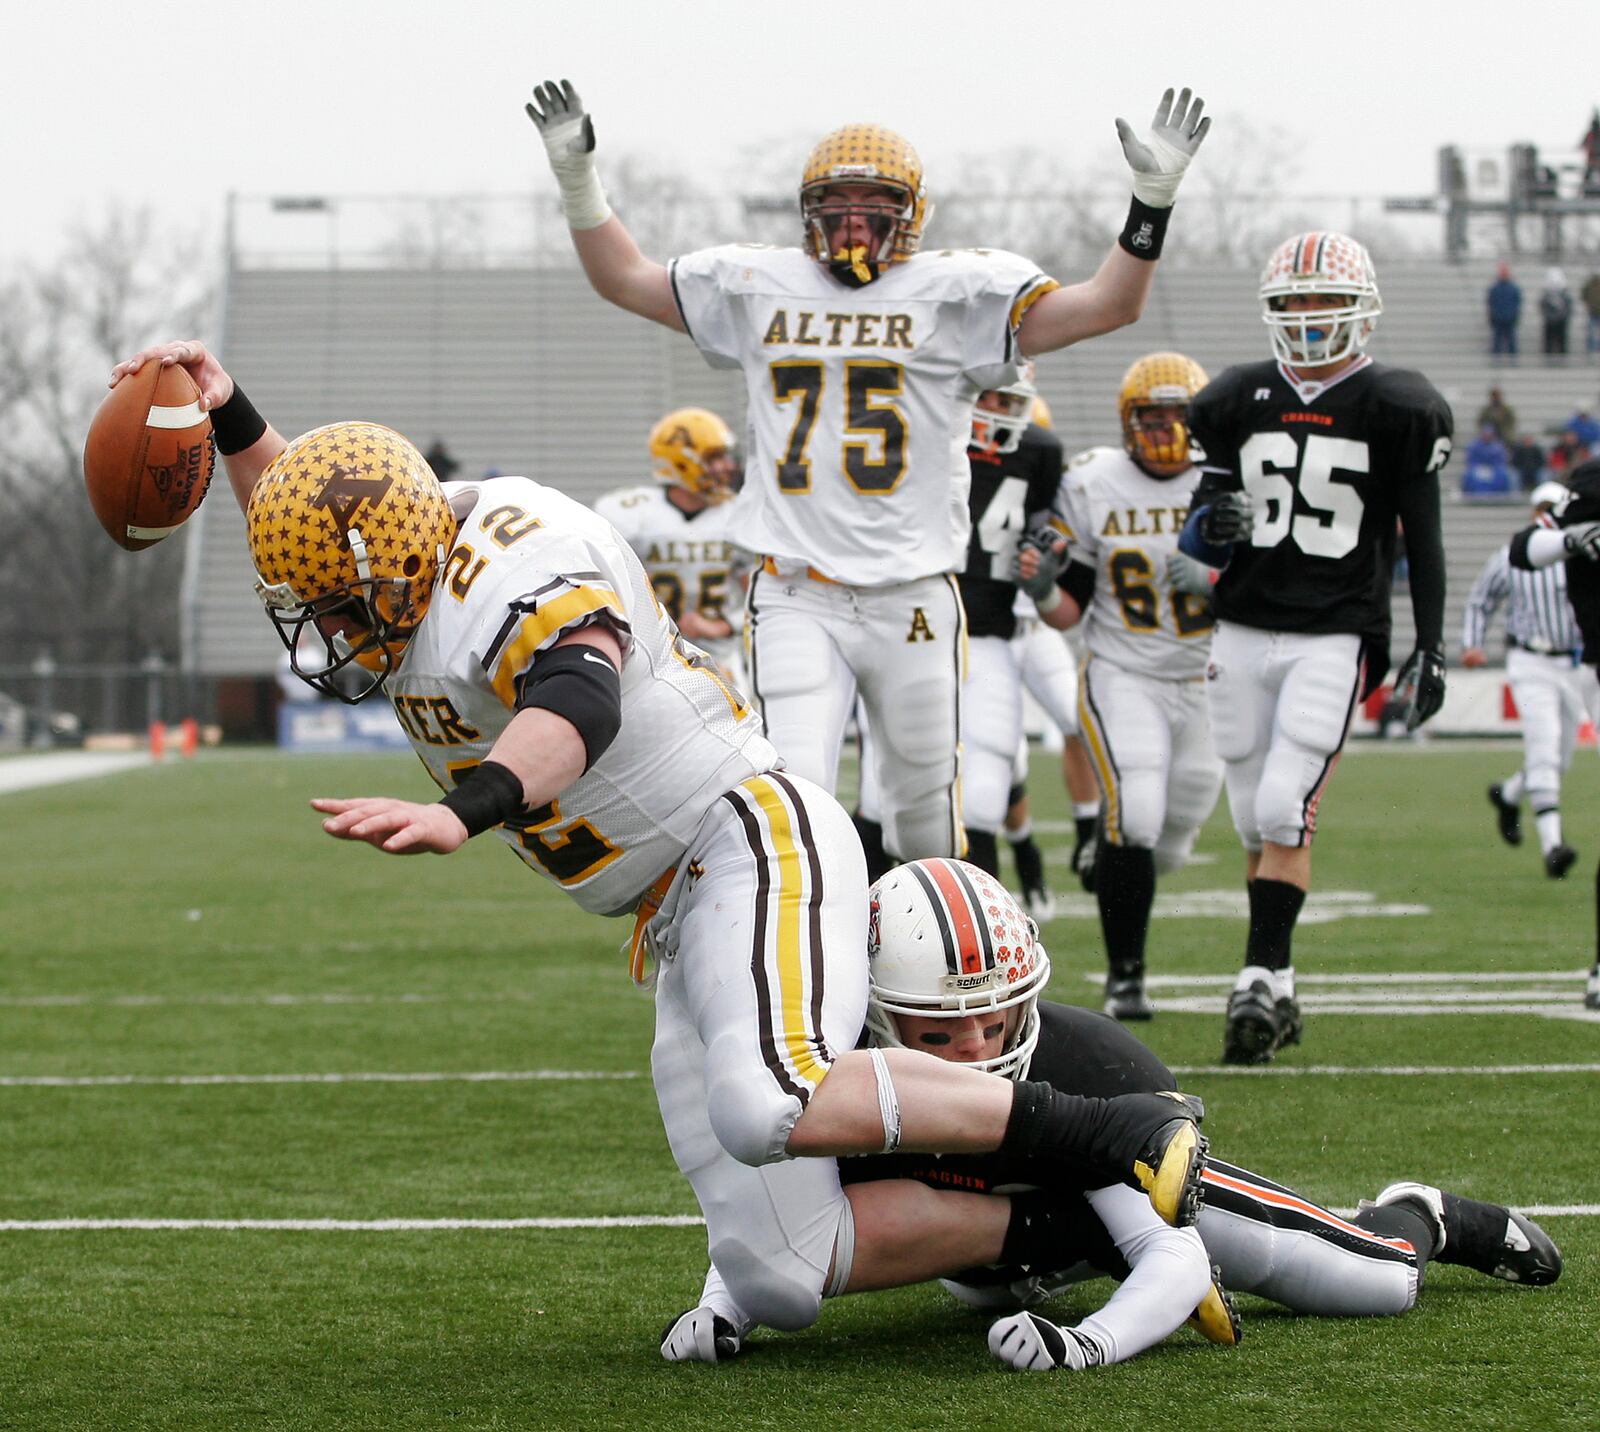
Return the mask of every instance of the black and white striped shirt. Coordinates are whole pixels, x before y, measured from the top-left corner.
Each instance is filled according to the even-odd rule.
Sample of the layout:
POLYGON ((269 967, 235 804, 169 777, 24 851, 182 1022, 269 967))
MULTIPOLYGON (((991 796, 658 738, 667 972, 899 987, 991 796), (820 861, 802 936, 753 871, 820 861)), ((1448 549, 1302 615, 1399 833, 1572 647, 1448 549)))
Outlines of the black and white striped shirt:
POLYGON ((1537 652, 1576 652, 1583 645, 1566 591, 1566 565, 1563 561, 1539 570, 1523 570, 1510 566, 1509 545, 1501 548, 1491 557, 1472 588, 1465 607, 1462 642, 1464 649, 1483 649, 1489 620, 1502 603, 1506 604, 1506 633, 1511 643, 1537 652))

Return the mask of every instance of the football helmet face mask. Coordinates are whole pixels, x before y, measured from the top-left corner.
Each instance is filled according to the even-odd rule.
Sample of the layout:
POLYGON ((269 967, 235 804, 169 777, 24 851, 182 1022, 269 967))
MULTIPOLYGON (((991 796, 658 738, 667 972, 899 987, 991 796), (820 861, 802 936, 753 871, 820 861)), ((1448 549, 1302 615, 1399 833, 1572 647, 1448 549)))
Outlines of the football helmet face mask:
POLYGON ((1021 365, 1018 379, 1006 386, 986 391, 980 395, 973 412, 972 445, 981 448, 991 448, 1001 454, 1014 452, 1020 444, 1022 434, 1034 420, 1033 414, 1038 398, 1035 383, 1035 365, 1029 360, 1021 365))
POLYGON ((804 246, 810 255, 848 285, 861 287, 882 275, 888 266, 915 254, 934 208, 927 198, 921 162, 914 148, 897 133, 877 125, 850 125, 826 135, 810 153, 799 188, 804 246))
POLYGON ((1293 368, 1316 368, 1334 365, 1359 354, 1371 334, 1383 307, 1371 258, 1362 244, 1338 232, 1320 231, 1301 234, 1283 241, 1268 259, 1260 281, 1260 295, 1275 357, 1293 368), (1314 295, 1336 300, 1326 307, 1296 310, 1289 300, 1314 295))
POLYGON ((1207 374, 1194 360, 1176 352, 1157 352, 1137 360, 1123 376, 1118 403, 1125 451, 1144 472, 1159 479, 1174 477, 1190 468, 1191 460, 1187 412, 1191 400, 1208 382, 1207 374))
POLYGON ((257 592, 288 651, 294 673, 321 692, 352 704, 377 691, 401 660, 407 642, 425 614, 457 523, 442 488, 420 452, 401 435, 373 423, 343 422, 320 428, 295 439, 261 476, 252 492, 246 515, 257 592), (367 681, 351 692, 351 677, 365 672, 367 681))
POLYGON ((648 442, 655 480, 665 485, 679 487, 713 504, 732 498, 737 468, 733 454, 734 438, 726 423, 714 413, 701 408, 682 408, 666 414, 652 428, 648 442))
POLYGON ((956 1019, 998 1011, 1014 1011, 1000 1055, 971 1062, 970 1067, 1016 1079, 1025 1078, 1039 1035, 1038 999, 1050 977, 1050 961, 1039 941, 1036 925, 998 881, 973 865, 959 861, 934 857, 902 865, 882 877, 870 891, 868 1029, 875 1045, 904 1047, 896 1015, 956 1019))

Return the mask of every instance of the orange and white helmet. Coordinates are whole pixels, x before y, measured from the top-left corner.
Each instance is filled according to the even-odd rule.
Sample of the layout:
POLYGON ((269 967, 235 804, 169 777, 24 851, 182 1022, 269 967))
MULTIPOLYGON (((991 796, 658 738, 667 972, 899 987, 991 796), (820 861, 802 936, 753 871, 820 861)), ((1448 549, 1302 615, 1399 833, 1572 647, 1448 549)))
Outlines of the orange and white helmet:
POLYGON ((1208 376, 1196 361, 1174 351, 1149 354, 1132 364, 1122 379, 1118 402, 1125 452, 1152 477, 1164 478, 1178 475, 1191 465, 1186 415, 1190 401, 1208 383, 1208 376), (1157 421, 1146 421, 1151 409, 1166 410, 1157 421), (1171 420, 1171 409, 1183 410, 1177 420, 1171 420))
POLYGON ((816 145, 807 160, 799 189, 804 245, 808 253, 845 282, 860 286, 880 276, 889 264, 903 261, 918 251, 924 227, 934 210, 927 196, 922 164, 913 145, 893 131, 879 125, 855 124, 831 132, 816 145), (835 249, 828 236, 829 223, 841 220, 854 209, 864 211, 873 222, 872 243, 835 249), (888 206, 866 205, 839 195, 840 186, 878 185, 892 192, 893 200, 888 206))
POLYGON ((895 1015, 954 1019, 994 1011, 1017 1010, 1000 1056, 973 1062, 971 1067, 1016 1079, 1025 1078, 1039 1035, 1037 1002, 1050 977, 1050 961, 1038 939, 1037 926, 999 882, 976 866, 949 858, 918 859, 888 872, 870 891, 868 1031, 876 1045, 903 1047, 895 1015))
POLYGON ((972 442, 974 446, 986 448, 992 446, 1001 454, 1017 450, 1023 433, 1035 419, 1033 415, 1038 398, 1035 382, 1035 364, 1030 360, 1022 360, 1017 378, 1010 384, 985 391, 974 408, 972 442), (982 406, 984 398, 990 399, 993 406, 982 406))
POLYGON ((1262 273, 1259 292, 1275 355, 1283 362, 1294 367, 1327 367, 1359 353, 1372 333, 1383 306, 1372 261, 1365 247, 1345 234, 1329 231, 1313 231, 1286 239, 1270 256, 1262 273), (1286 311, 1284 303, 1292 295, 1335 295, 1348 300, 1339 306, 1313 311, 1286 311))
POLYGON ((294 440, 263 472, 252 491, 246 514, 250 549, 257 574, 256 590, 288 651, 294 672, 317 689, 348 702, 360 701, 378 689, 399 662, 407 641, 424 617, 457 523, 441 485, 421 453, 399 433, 373 423, 343 422, 316 429, 294 440), (353 695, 346 690, 348 670, 353 664, 372 678, 353 695))
POLYGON ((648 442, 656 480, 668 486, 679 486, 716 504, 734 495, 731 482, 734 475, 733 436, 725 421, 708 410, 693 407, 674 410, 660 419, 651 430, 648 442))

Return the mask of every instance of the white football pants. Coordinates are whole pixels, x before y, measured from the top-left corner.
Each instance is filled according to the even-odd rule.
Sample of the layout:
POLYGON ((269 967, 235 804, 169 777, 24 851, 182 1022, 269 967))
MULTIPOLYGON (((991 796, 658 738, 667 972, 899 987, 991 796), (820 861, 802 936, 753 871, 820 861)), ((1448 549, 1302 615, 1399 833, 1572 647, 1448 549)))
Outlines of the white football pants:
POLYGON ((1596 693, 1594 668, 1573 666, 1570 658, 1536 653, 1513 647, 1506 654, 1506 673, 1521 722, 1524 757, 1525 793, 1535 811, 1555 808, 1559 803, 1561 777, 1571 765, 1578 728, 1594 712, 1596 693))
POLYGON ((1359 636, 1351 634, 1299 634, 1269 631, 1219 621, 1216 626, 1207 681, 1212 735, 1218 755, 1223 759, 1232 821, 1246 850, 1259 851, 1265 841, 1290 848, 1309 844, 1314 834, 1318 803, 1335 766, 1353 716, 1362 673, 1359 636))
POLYGON ((789 770, 832 793, 846 722, 858 691, 871 723, 885 845, 903 860, 959 855, 964 848, 959 794, 962 684, 966 653, 965 617, 954 577, 941 576, 880 588, 856 588, 798 573, 779 575, 758 569, 748 590, 746 628, 750 680, 769 735, 789 770))

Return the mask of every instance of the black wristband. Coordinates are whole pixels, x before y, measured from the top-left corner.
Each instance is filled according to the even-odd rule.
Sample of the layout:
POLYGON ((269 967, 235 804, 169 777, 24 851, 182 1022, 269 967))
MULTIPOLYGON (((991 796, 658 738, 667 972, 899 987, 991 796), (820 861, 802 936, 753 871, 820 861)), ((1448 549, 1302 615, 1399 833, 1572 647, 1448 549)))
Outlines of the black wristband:
POLYGON ((1125 226, 1117 241, 1124 250, 1134 257, 1142 260, 1153 261, 1160 257, 1172 211, 1171 207, 1153 208, 1133 196, 1125 226))
POLYGON ((473 769, 456 787, 438 802, 451 809, 463 823, 470 838, 521 814, 526 809, 522 782, 508 767, 488 759, 473 769))
POLYGON ((236 382, 233 392, 227 401, 209 412, 217 449, 225 456, 236 454, 254 445, 266 432, 267 424, 236 382))

